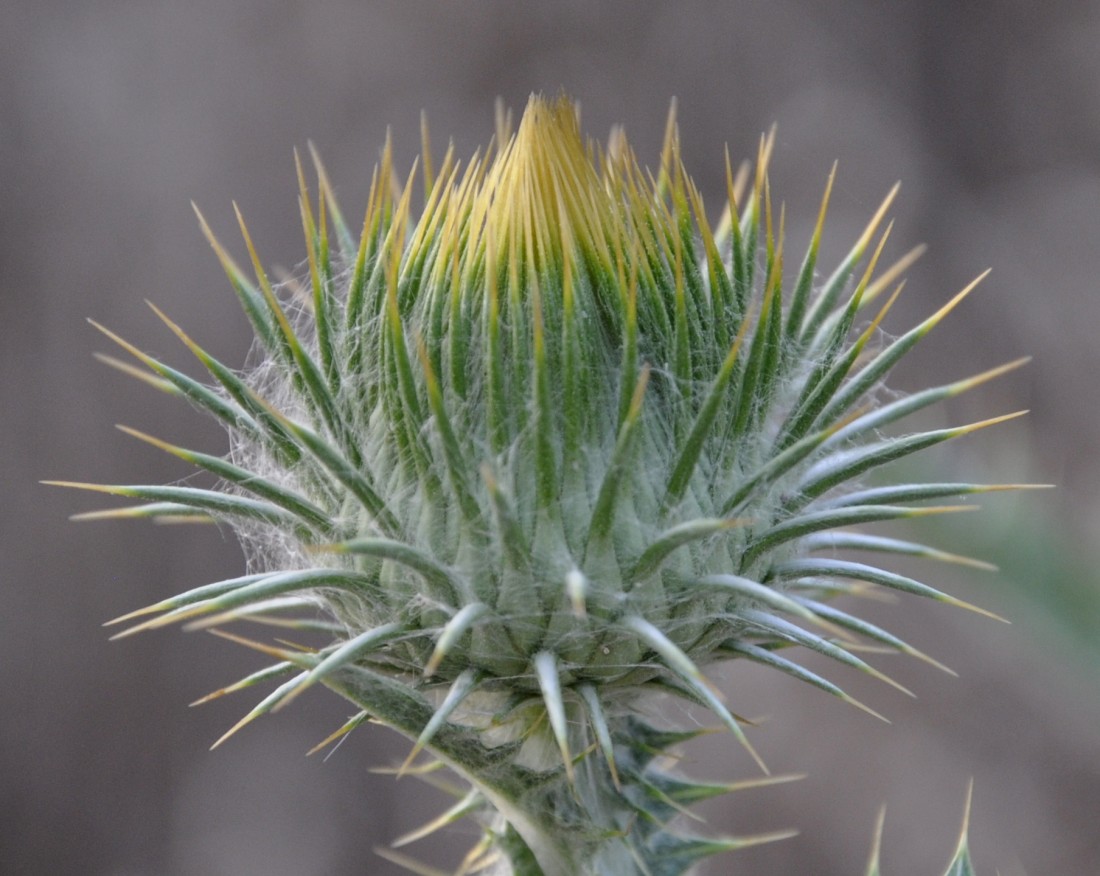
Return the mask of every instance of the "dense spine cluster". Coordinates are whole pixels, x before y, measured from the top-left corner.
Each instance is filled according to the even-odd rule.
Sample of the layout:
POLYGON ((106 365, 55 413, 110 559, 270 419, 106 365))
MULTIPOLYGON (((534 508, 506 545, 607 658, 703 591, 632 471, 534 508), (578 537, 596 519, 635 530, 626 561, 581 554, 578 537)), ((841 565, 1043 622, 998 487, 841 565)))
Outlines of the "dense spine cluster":
POLYGON ((137 620, 124 634, 180 622, 211 626, 268 616, 332 635, 316 651, 244 641, 277 661, 218 694, 275 679, 278 685, 241 723, 275 709, 318 682, 349 698, 368 717, 390 725, 415 741, 406 769, 425 751, 463 775, 473 788, 440 823, 476 812, 495 812, 467 868, 498 860, 503 873, 679 875, 713 852, 780 836, 707 839, 680 832, 673 823, 686 805, 739 786, 692 782, 664 771, 663 755, 694 732, 657 727, 638 711, 640 697, 669 693, 711 710, 766 773, 741 724, 703 673, 710 664, 736 657, 762 663, 872 712, 792 657, 799 646, 890 682, 849 647, 863 641, 936 662, 888 632, 830 604, 838 596, 876 586, 973 608, 925 584, 850 555, 962 558, 852 527, 972 508, 952 500, 999 487, 950 482, 895 483, 877 472, 897 460, 1006 418, 932 431, 895 433, 894 424, 1018 365, 880 402, 880 385, 892 367, 972 289, 977 280, 916 327, 890 340, 878 332, 916 250, 879 272, 892 191, 837 269, 820 279, 817 258, 832 176, 809 247, 793 277, 785 269, 783 215, 773 210, 766 173, 772 140, 764 137, 754 169, 729 167, 724 208, 712 229, 700 195, 682 167, 672 117, 657 178, 643 171, 620 132, 605 147, 583 142, 572 105, 533 97, 514 135, 502 117, 494 149, 462 166, 449 150, 436 172, 426 145, 421 164, 423 210, 413 217, 414 184, 395 181, 389 147, 376 170, 362 233, 354 239, 318 162, 319 202, 314 211, 299 167, 308 268, 302 281, 273 286, 241 221, 254 278, 242 270, 202 223, 255 331, 257 368, 241 374, 218 361, 157 310, 213 378, 210 386, 171 368, 103 329, 144 367, 109 360, 219 419, 232 435, 229 457, 214 457, 125 430, 218 476, 216 488, 68 484, 141 499, 142 505, 91 515, 218 519, 236 526, 250 554, 250 573, 171 597, 119 620, 137 620))

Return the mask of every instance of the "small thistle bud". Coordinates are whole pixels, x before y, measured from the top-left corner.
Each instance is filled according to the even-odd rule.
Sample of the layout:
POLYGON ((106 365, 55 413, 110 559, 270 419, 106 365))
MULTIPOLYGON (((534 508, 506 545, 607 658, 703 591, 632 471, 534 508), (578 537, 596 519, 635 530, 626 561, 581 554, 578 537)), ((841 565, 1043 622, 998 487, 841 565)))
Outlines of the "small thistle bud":
POLYGON ((976 285, 975 281, 912 330, 888 340, 877 331, 898 293, 891 288, 915 254, 879 271, 892 190, 841 264, 819 284, 817 257, 833 176, 828 179, 815 230, 797 271, 788 273, 782 220, 771 207, 767 173, 773 138, 763 137, 754 171, 727 169, 727 189, 714 226, 681 162, 673 118, 656 176, 644 171, 621 135, 607 148, 583 141, 572 104, 532 97, 514 135, 503 124, 494 148, 462 166, 449 150, 434 174, 425 145, 424 207, 414 216, 413 181, 397 182, 388 146, 375 173, 361 235, 353 238, 318 162, 319 199, 315 210, 299 167, 308 267, 301 282, 273 286, 241 220, 253 279, 206 230, 256 335, 255 366, 241 375, 213 358, 159 310, 155 311, 204 366, 213 384, 198 382, 102 330, 138 360, 145 381, 186 399, 227 426, 232 448, 224 460, 125 430, 219 477, 216 488, 73 485, 143 500, 113 516, 216 518, 234 526, 249 553, 249 573, 171 597, 118 620, 137 621, 120 635, 179 622, 221 627, 236 619, 269 616, 332 636, 315 651, 241 640, 276 661, 225 691, 279 678, 281 683, 237 725, 280 707, 319 682, 347 698, 368 716, 403 732, 415 745, 404 770, 425 752, 462 774, 474 788, 454 816, 486 813, 487 840, 467 862, 466 873, 497 856, 502 872, 541 874, 679 874, 709 854, 787 835, 707 839, 680 832, 671 822, 685 805, 731 789, 665 773, 660 754, 695 734, 650 725, 638 705, 650 694, 670 694, 709 709, 765 773, 748 732, 705 674, 716 663, 737 658, 763 664, 878 715, 797 662, 798 646, 889 682, 850 647, 862 641, 932 661, 899 638, 830 604, 834 597, 873 586, 972 607, 916 580, 847 556, 852 553, 952 558, 932 548, 860 531, 859 526, 969 509, 951 500, 999 487, 965 483, 866 483, 865 476, 910 455, 1006 419, 884 437, 908 416, 1005 372, 1019 363, 899 398, 879 392, 890 369, 976 285))

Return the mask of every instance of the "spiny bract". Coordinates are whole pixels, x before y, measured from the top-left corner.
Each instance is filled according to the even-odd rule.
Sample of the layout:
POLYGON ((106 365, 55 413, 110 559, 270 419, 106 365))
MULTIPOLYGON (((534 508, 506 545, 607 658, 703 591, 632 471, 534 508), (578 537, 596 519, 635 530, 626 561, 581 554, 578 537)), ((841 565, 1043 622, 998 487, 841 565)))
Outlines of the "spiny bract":
POLYGON ((727 169, 726 208, 712 231, 699 193, 683 169, 672 115, 656 180, 642 169, 619 131, 605 148, 582 141, 574 107, 533 97, 514 136, 502 114, 495 147, 462 167, 449 151, 434 174, 425 136, 422 213, 412 218, 413 184, 395 182, 389 146, 376 170, 361 237, 354 242, 319 163, 319 205, 314 213, 298 166, 309 269, 302 280, 273 287, 241 222, 256 280, 248 278, 202 223, 257 335, 254 368, 241 374, 221 364, 157 310, 216 383, 198 383, 103 330, 146 368, 114 363, 222 420, 232 437, 228 458, 212 457, 125 430, 217 475, 217 488, 80 485, 145 501, 101 516, 211 517, 234 525, 250 554, 250 574, 191 590, 126 617, 155 613, 126 632, 200 619, 202 626, 265 616, 331 632, 332 643, 313 651, 244 641, 276 657, 277 663, 217 693, 287 676, 241 723, 273 709, 320 681, 363 710, 344 730, 370 716, 403 732, 424 749, 471 780, 474 790, 439 823, 492 806, 484 840, 466 862, 521 874, 677 874, 710 853, 779 836, 707 839, 680 833, 669 824, 687 804, 735 787, 687 781, 662 771, 662 753, 698 732, 658 729, 642 717, 638 699, 649 692, 669 693, 710 709, 759 763, 742 727, 702 672, 716 661, 739 657, 764 664, 858 705, 839 688, 791 660, 794 644, 885 679, 847 647, 860 640, 931 660, 893 635, 826 603, 833 597, 876 587, 962 604, 919 581, 844 556, 850 551, 957 559, 928 547, 852 530, 853 526, 963 509, 934 502, 995 488, 965 483, 867 483, 863 477, 889 463, 1002 419, 884 438, 887 426, 1018 365, 879 403, 886 374, 975 284, 894 340, 878 333, 896 282, 917 251, 875 275, 892 190, 840 266, 819 284, 816 261, 832 176, 807 253, 791 283, 784 276, 783 215, 773 216, 766 171, 773 140, 764 137, 754 171, 727 169), (288 618, 302 606, 323 608, 324 621, 288 618))

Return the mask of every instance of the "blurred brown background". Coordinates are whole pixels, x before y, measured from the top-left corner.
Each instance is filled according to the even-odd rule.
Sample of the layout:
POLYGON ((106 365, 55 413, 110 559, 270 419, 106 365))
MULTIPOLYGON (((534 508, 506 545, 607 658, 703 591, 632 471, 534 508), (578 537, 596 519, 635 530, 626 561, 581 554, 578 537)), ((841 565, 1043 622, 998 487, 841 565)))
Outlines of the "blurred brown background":
MULTIPOLYGON (((742 794, 706 811, 713 830, 743 832, 800 826, 799 838, 723 857, 708 873, 852 874, 862 872, 878 805, 888 804, 883 865, 892 874, 940 873, 950 854, 969 776, 976 778, 971 841, 983 874, 1094 874, 1100 866, 1100 603, 1095 532, 1100 515, 1098 368, 1100 364, 1100 4, 1075 2, 744 0, 730 2, 211 2, 6 2, 0 19, 0 594, 0 873, 332 876, 399 873, 371 851, 436 813, 442 801, 416 784, 368 773, 405 755, 406 743, 379 727, 360 729, 327 761, 303 753, 342 722, 349 708, 320 691, 211 753, 205 749, 254 701, 248 694, 190 711, 185 704, 258 665, 231 643, 171 631, 108 644, 101 621, 172 592, 237 573, 242 558, 230 535, 207 529, 67 523, 69 513, 99 506, 93 498, 38 486, 41 477, 148 483, 185 477, 186 467, 114 431, 116 421, 213 452, 224 446, 220 431, 181 406, 93 362, 91 352, 111 346, 83 321, 90 315, 169 362, 191 365, 141 300, 149 297, 228 363, 244 361, 247 327, 189 208, 193 198, 225 240, 234 240, 231 199, 239 201, 266 261, 291 266, 303 258, 291 149, 317 143, 349 215, 363 209, 372 165, 390 124, 403 168, 417 151, 420 109, 429 111, 437 153, 452 134, 462 157, 489 138, 495 96, 519 110, 532 90, 574 94, 593 137, 622 121, 644 161, 655 164, 669 98, 678 97, 686 161, 713 205, 721 199, 722 146, 749 156, 762 129, 779 123, 772 189, 787 205, 792 246, 803 245, 831 162, 841 164, 825 248, 834 255, 848 245, 894 180, 903 180, 892 253, 921 240, 930 244, 887 328, 901 332, 989 265, 994 275, 897 372, 900 388, 963 376, 1030 352, 1033 364, 938 414, 956 423, 1028 406, 1031 417, 960 444, 943 463, 995 479, 1057 482, 1058 492, 989 498, 987 513, 926 535, 1000 563, 1001 575, 923 568, 927 579, 1012 618, 1010 627, 925 602, 883 606, 877 618, 960 671, 957 681, 911 661, 877 660, 920 695, 916 702, 836 670, 832 676, 894 721, 886 727, 818 692, 735 668, 722 681, 739 713, 770 716, 752 737, 774 770, 810 773, 802 783, 742 794)), ((686 757, 685 768, 705 777, 752 775, 751 764, 730 740, 712 740, 686 757)), ((414 853, 442 867, 474 836, 471 827, 414 853)))

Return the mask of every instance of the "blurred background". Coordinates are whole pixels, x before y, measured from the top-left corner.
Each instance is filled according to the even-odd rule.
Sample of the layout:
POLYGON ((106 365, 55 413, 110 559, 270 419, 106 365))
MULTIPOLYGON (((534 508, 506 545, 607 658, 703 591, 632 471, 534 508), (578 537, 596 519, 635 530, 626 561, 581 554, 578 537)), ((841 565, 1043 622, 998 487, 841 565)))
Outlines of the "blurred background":
MULTIPOLYGON (((711 205, 721 203, 723 148, 751 157, 761 132, 778 123, 771 190, 786 203, 792 250, 804 246, 830 165, 840 161, 825 255, 843 253, 894 181, 903 181, 890 252, 929 244, 886 328, 900 333, 989 266, 993 275, 901 365, 892 382, 903 389, 954 379, 1030 353, 1033 363, 936 414, 952 424, 1028 407, 1031 416, 958 443, 938 461, 980 479, 1056 482, 1057 491, 988 497, 985 512, 920 534, 1002 566, 1001 574, 922 567, 924 579, 1011 618, 1011 626, 918 600, 876 606, 874 618, 959 671, 957 680, 916 662, 883 656, 878 664, 918 693, 917 701, 835 670, 835 679, 893 721, 888 727, 818 692, 737 666, 720 677, 735 710, 767 719, 752 738, 774 770, 808 773, 800 783, 739 794, 705 811, 711 829, 736 834, 798 826, 798 838, 722 857, 710 874, 862 873, 879 805, 886 804, 885 873, 941 873, 951 853, 970 776, 976 783, 970 837, 982 874, 1094 874, 1100 849, 1100 589, 1098 585, 1100 305, 1100 4, 1075 2, 744 0, 729 2, 277 2, 8 0, 0 38, 0 637, 0 873, 337 876, 402 872, 371 851, 431 817, 445 801, 415 782, 370 773, 403 758, 408 745, 382 727, 360 728, 328 759, 304 753, 348 717, 349 707, 320 690, 211 753, 206 748, 253 703, 254 694, 188 710, 187 703, 260 665, 231 643, 172 630, 109 644, 102 621, 176 591, 237 574, 243 559, 231 536, 213 528, 67 522, 68 514, 100 506, 94 497, 40 487, 39 478, 152 483, 185 477, 188 467, 113 430, 121 422, 212 453, 225 447, 218 427, 91 359, 112 346, 84 321, 90 316, 180 368, 192 363, 142 301, 150 298, 225 362, 243 363, 249 330, 188 206, 194 199, 226 242, 235 240, 231 199, 239 202, 266 263, 292 267, 303 258, 292 151, 316 143, 349 216, 364 209, 371 170, 390 125, 399 168, 408 168, 419 147, 419 112, 428 111, 438 159, 449 135, 464 158, 491 136, 495 97, 520 111, 530 91, 566 91, 580 101, 586 133, 601 138, 622 122, 643 161, 655 166, 670 98, 678 98, 685 161, 711 205)), ((729 739, 712 739, 685 754, 684 769, 707 778, 752 776, 745 754, 729 739)), ((475 829, 461 826, 444 839, 407 850, 439 868, 454 867, 475 829)))

